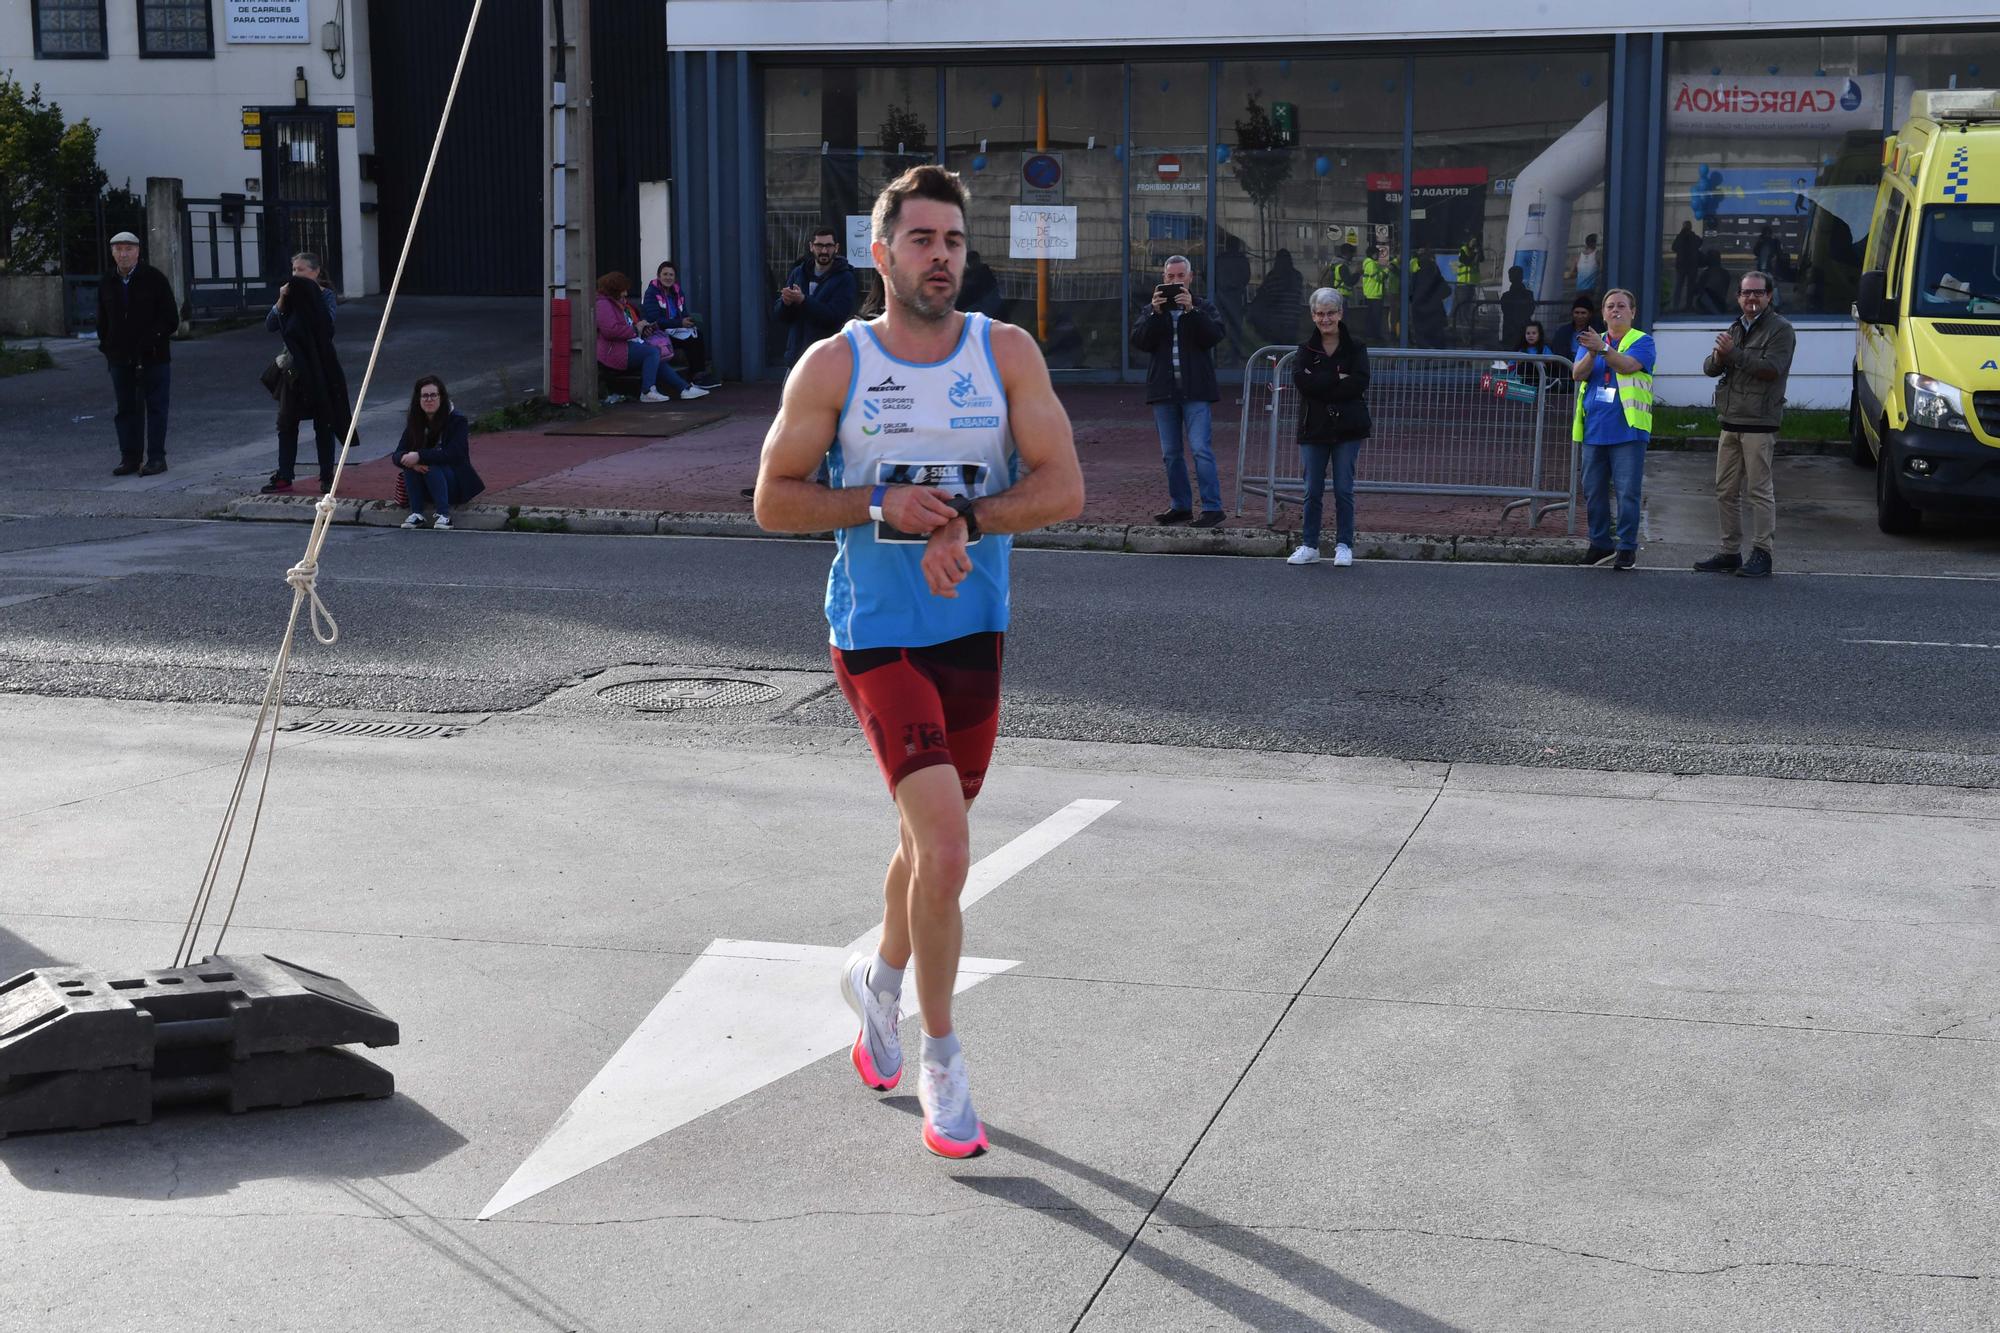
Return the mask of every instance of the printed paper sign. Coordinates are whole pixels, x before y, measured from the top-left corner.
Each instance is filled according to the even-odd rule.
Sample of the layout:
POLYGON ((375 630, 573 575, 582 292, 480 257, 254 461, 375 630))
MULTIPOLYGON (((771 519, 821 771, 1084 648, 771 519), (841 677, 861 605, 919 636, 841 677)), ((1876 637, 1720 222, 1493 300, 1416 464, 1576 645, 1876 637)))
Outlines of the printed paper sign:
POLYGON ((1009 258, 1057 259, 1075 259, 1077 255, 1077 206, 1016 205, 1011 207, 1009 258))
POLYGON ((309 0, 224 0, 225 38, 228 43, 308 43, 312 40, 309 21, 309 0))
POLYGON ((872 232, 872 215, 846 215, 846 256, 850 265, 858 269, 875 269, 871 252, 872 232))

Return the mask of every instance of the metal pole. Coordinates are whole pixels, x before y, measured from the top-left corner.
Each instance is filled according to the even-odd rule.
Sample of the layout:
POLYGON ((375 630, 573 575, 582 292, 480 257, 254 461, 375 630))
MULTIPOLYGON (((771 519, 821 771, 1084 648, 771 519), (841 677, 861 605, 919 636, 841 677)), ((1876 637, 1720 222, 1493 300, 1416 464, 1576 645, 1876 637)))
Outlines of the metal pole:
MULTIPOLYGON (((1045 347, 1048 339, 1049 287, 1048 258, 1039 256, 1036 261, 1037 316, 1037 339, 1045 347)), ((1046 153, 1048 149, 1048 95, 1046 66, 1038 65, 1036 69, 1037 85, 1037 153, 1046 153)))
POLYGON ((553 401, 595 407, 597 388, 594 347, 594 285, 595 265, 589 29, 591 0, 551 0, 545 15, 544 87, 549 90, 543 129, 547 185, 544 192, 544 296, 548 303, 544 326, 545 363, 544 392, 553 401))

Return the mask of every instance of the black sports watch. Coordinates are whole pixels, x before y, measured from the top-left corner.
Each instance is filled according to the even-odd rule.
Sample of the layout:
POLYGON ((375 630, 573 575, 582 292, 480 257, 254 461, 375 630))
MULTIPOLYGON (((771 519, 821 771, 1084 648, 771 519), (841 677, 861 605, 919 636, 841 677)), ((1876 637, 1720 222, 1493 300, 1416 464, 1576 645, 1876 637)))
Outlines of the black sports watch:
POLYGON ((950 506, 967 525, 967 543, 977 540, 981 532, 980 526, 974 512, 974 502, 970 497, 962 496, 952 496, 947 502, 950 506))

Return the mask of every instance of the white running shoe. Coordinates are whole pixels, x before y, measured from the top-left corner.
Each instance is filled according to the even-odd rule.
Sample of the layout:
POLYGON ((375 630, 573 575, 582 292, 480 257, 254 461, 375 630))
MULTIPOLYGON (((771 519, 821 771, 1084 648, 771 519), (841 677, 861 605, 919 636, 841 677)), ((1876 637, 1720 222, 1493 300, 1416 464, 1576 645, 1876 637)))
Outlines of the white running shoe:
POLYGON ((972 1107, 965 1060, 962 1050, 945 1064, 929 1059, 921 1059, 918 1094, 923 1113, 922 1139, 926 1148, 940 1157, 961 1159, 979 1155, 989 1147, 984 1129, 972 1107))
POLYGON ((655 389, 651 389, 642 394, 638 401, 649 404, 658 404, 672 401, 669 397, 655 389))
POLYGON ((1345 544, 1336 544, 1333 564, 1337 567, 1344 567, 1351 566, 1353 562, 1353 555, 1350 547, 1345 544))
POLYGON ((709 396, 710 390, 694 384, 690 384, 680 392, 680 399, 685 402, 709 396))
POLYGON ((1288 557, 1288 564, 1296 566, 1303 566, 1318 563, 1321 558, 1318 548, 1314 547, 1301 545, 1288 557))
POLYGON ((900 1081, 903 1061, 899 1030, 900 1019, 899 996, 889 992, 870 992, 866 978, 872 961, 869 954, 857 952, 850 956, 843 970, 841 982, 842 998, 861 1022, 861 1028, 850 1054, 851 1063, 865 1085, 879 1092, 895 1088, 900 1081))

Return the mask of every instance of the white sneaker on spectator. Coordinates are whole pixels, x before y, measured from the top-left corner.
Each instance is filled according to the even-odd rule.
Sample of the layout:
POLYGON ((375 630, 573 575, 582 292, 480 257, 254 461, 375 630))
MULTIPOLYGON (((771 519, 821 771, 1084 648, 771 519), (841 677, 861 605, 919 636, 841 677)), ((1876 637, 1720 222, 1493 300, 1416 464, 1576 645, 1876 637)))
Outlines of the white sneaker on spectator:
POLYGON ((671 401, 669 397, 655 389, 647 391, 639 397, 640 402, 651 404, 665 403, 671 401))
POLYGON ((439 515, 435 519, 431 526, 435 530, 450 530, 452 527, 452 522, 448 515, 439 515))
POLYGON ((1288 564, 1296 566, 1303 566, 1318 563, 1321 558, 1318 548, 1301 545, 1288 558, 1288 564))
POLYGON ((708 396, 710 390, 697 385, 690 384, 680 392, 680 399, 684 401, 698 399, 708 396))
POLYGON ((425 516, 420 513, 411 513, 400 526, 405 529, 420 529, 428 526, 425 516))
POLYGON ((1336 567, 1342 567, 1351 566, 1353 562, 1353 555, 1350 547, 1345 544, 1336 544, 1333 562, 1336 567))

